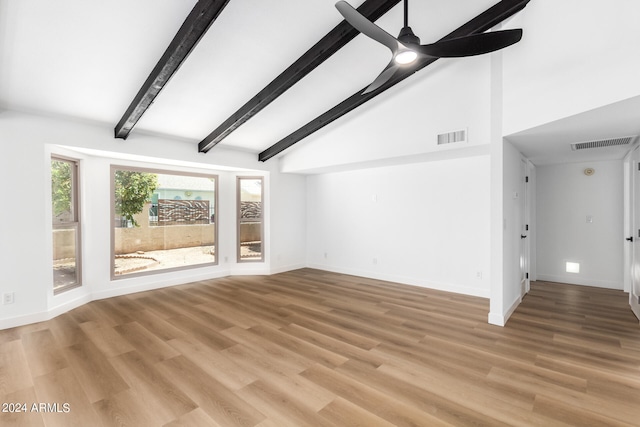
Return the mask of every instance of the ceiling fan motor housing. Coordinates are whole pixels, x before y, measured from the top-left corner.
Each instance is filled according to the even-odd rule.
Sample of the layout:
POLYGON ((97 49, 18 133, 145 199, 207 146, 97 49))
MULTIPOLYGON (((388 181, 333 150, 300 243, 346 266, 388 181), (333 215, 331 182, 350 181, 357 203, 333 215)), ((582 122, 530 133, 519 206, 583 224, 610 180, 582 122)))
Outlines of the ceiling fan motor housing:
POLYGON ((414 34, 410 26, 406 26, 401 29, 401 30, 397 38, 398 40, 404 44, 420 44, 420 39, 414 34))

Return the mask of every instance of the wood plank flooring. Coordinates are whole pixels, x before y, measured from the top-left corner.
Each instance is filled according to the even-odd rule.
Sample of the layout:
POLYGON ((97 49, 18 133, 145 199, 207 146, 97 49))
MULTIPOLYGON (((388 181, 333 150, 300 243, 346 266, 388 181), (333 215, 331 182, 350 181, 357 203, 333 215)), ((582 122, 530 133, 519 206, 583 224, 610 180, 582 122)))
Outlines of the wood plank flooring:
POLYGON ((0 331, 0 392, 1 426, 321 426, 640 426, 640 326, 628 307, 626 294, 619 291, 537 282, 503 329, 487 324, 488 300, 309 269, 304 269, 272 276, 229 277, 92 302, 47 322, 0 331))

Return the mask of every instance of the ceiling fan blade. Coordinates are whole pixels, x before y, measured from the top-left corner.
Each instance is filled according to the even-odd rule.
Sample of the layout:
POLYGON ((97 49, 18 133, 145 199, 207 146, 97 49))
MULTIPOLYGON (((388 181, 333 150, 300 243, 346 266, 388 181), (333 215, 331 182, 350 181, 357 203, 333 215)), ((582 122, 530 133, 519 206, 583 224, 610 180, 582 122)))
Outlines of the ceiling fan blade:
POLYGON ((391 79, 391 78, 400 67, 393 59, 378 76, 363 92, 363 95, 373 91, 377 89, 383 85, 391 79))
POLYGON ((507 30, 483 33, 440 41, 432 44, 422 45, 417 49, 423 54, 434 57, 463 57, 483 54, 495 51, 517 43, 522 38, 522 29, 507 30))
POLYGON ((369 20, 361 14, 347 2, 343 1, 338 1, 335 6, 349 24, 362 33, 376 41, 388 47, 394 55, 399 48, 404 47, 397 39, 369 20))

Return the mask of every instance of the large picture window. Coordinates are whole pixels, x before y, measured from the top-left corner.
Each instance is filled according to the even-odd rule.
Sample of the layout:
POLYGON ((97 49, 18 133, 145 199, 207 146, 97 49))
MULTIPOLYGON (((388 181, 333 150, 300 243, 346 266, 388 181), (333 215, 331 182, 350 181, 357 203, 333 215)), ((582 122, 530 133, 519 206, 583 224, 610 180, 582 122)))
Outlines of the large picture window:
POLYGON ((51 162, 52 221, 53 261, 53 278, 54 294, 76 287, 81 285, 80 240, 80 221, 78 197, 78 161, 56 157, 52 157, 51 162))
POLYGON ((114 220, 112 235, 112 278, 199 266, 217 264, 217 208, 218 180, 216 175, 191 174, 178 172, 113 166, 111 175, 112 193, 112 212, 114 220))
POLYGON ((237 256, 238 262, 259 261, 264 261, 263 234, 263 177, 237 177, 237 193, 238 203, 237 212, 238 254, 237 256))

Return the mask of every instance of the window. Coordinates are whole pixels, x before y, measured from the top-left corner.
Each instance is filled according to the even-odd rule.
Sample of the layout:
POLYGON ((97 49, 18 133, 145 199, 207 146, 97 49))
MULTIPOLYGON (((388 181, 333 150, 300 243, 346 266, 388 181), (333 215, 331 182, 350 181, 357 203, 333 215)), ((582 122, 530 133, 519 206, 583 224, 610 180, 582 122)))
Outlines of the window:
POLYGON ((112 193, 112 212, 114 220, 112 231, 112 278, 125 276, 217 264, 217 179, 216 175, 193 174, 177 172, 113 166, 111 175, 112 193))
POLYGON ((238 235, 238 252, 237 256, 238 262, 259 261, 264 261, 263 238, 263 177, 237 177, 237 192, 238 204, 237 213, 238 223, 237 227, 238 235))
POLYGON ((52 157, 51 162, 52 208, 53 274, 54 294, 76 287, 81 285, 80 252, 80 227, 78 195, 78 162, 74 160, 52 157))

